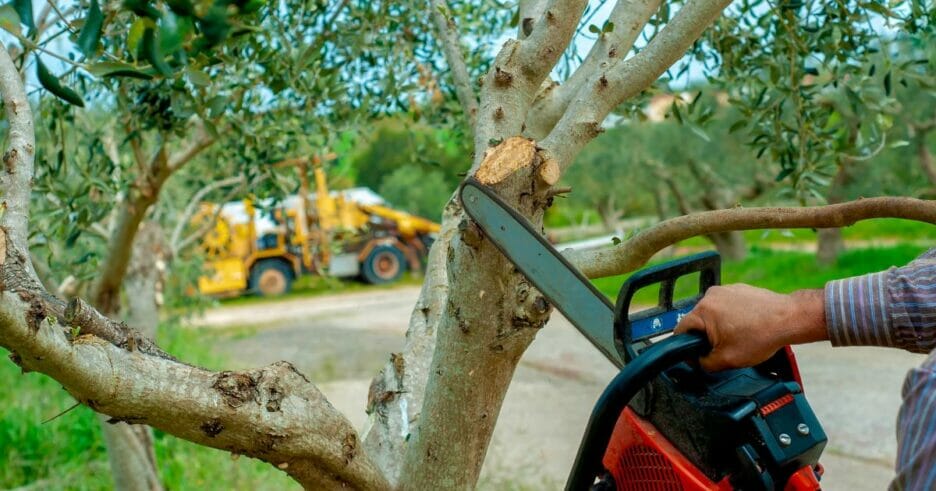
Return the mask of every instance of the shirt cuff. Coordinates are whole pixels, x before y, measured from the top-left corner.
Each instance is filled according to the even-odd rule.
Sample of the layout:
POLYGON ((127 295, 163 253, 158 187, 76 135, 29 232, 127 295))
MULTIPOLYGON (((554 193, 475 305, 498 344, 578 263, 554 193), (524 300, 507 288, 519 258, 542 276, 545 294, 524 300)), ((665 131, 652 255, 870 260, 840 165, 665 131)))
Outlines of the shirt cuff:
POLYGON ((891 334, 891 324, 888 299, 887 271, 827 282, 825 289, 825 313, 828 336, 834 346, 876 346, 895 347, 896 343, 891 334))

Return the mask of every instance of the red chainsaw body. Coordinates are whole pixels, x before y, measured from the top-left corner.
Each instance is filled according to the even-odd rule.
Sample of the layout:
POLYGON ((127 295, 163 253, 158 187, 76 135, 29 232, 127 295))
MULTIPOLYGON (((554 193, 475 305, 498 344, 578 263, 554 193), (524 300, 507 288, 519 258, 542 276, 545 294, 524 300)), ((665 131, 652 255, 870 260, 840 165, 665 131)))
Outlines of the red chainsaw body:
MULTIPOLYGON (((621 414, 616 424, 608 447, 602 461, 604 467, 612 475, 617 491, 730 491, 734 489, 727 476, 715 483, 694 465, 650 423, 627 407, 621 414)), ((816 491, 821 489, 813 467, 804 467, 792 475, 784 487, 784 491, 816 491)), ((786 355, 797 382, 802 383, 792 350, 786 346, 786 355)), ((821 467, 817 470, 821 475, 821 467)))

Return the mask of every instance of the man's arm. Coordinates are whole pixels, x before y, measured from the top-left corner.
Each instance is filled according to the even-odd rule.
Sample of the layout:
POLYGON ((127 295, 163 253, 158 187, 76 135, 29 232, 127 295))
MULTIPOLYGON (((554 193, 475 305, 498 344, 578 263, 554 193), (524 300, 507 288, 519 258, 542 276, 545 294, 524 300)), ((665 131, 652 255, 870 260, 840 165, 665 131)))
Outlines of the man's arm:
POLYGON ((936 249, 932 249, 909 265, 877 273, 828 282, 824 290, 804 290, 785 295, 742 284, 712 287, 692 312, 685 316, 676 329, 677 334, 691 329, 705 331, 713 347, 712 352, 700 361, 704 368, 711 371, 754 365, 765 360, 784 345, 829 340, 836 346, 892 346, 915 352, 928 352, 936 346, 936 249))
POLYGON ((828 339, 823 290, 803 290, 787 295, 743 284, 710 287, 704 297, 690 313, 683 317, 676 329, 676 334, 691 330, 700 330, 706 332, 712 346, 710 354, 699 360, 703 368, 712 371, 756 365, 766 360, 782 347, 789 344, 800 344, 828 339))

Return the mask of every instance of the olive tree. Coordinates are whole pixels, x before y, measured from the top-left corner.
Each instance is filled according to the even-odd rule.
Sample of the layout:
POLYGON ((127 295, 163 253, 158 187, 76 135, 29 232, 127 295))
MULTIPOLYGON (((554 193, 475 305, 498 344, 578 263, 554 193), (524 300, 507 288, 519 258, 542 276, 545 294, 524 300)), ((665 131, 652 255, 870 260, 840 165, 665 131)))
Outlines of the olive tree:
MULTIPOLYGON (((18 70, 6 49, 0 49, 0 84, 9 130, 0 183, 6 208, 0 219, 0 343, 23 370, 40 372, 57 380, 77 401, 113 419, 153 427, 194 442, 263 460, 282 470, 307 488, 412 489, 462 489, 474 487, 506 392, 519 359, 549 318, 550 306, 466 216, 455 198, 446 204, 440 236, 431 251, 423 289, 412 316, 404 352, 393 354, 373 383, 368 404, 371 421, 367 432, 361 436, 309 380, 286 361, 250 370, 214 372, 179 361, 133 329, 105 315, 78 298, 66 303, 50 294, 38 280, 29 259, 30 207, 36 145, 32 114, 18 70)), ((729 9, 729 0, 689 0, 670 7, 655 0, 617 0, 603 26, 582 28, 586 0, 526 0, 519 3, 515 32, 486 63, 480 81, 471 75, 478 65, 467 63, 456 11, 471 16, 469 3, 450 10, 444 0, 430 0, 427 11, 446 60, 451 83, 473 137, 473 155, 464 155, 468 174, 487 185, 538 226, 557 191, 554 185, 586 145, 599 134, 614 110, 652 85, 691 50, 703 58, 728 51, 702 39, 710 27, 727 34, 746 31, 743 19, 753 15, 769 27, 776 17, 795 26, 803 3, 753 6, 748 1, 729 9), (558 83, 550 76, 583 30, 598 34, 589 53, 558 83)), ((884 197, 818 207, 720 210, 670 219, 608 250, 568 254, 571 261, 590 277, 619 274, 641 267, 660 248, 690 236, 750 228, 843 226, 864 218, 889 216, 936 222, 936 207, 928 201, 884 197)), ((826 18, 849 34, 864 28, 870 5, 842 4, 861 15, 826 18)), ((793 160, 790 173, 809 171, 808 160, 793 160)), ((421 22, 407 30, 415 37, 427 31, 421 22)), ((474 30, 505 23, 484 24, 472 17, 474 30)), ((774 43, 770 35, 746 41, 774 43)), ((377 99, 372 93, 361 93, 369 101, 377 99)), ((468 58, 485 56, 473 50, 468 58)), ((349 77, 349 86, 362 78, 349 77)))

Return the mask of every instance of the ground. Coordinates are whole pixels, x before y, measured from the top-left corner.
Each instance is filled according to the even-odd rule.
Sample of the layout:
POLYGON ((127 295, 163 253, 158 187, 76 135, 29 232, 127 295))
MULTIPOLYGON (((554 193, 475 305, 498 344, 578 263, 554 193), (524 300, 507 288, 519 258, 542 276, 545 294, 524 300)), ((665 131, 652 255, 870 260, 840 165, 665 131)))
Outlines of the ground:
MULTIPOLYGON (((371 377, 382 367, 389 353, 401 350, 410 312, 418 295, 418 287, 403 287, 260 304, 230 306, 206 312, 196 324, 224 329, 215 348, 235 368, 251 367, 284 359, 292 361, 319 385, 334 405, 345 413, 360 430, 368 423, 363 408, 371 377)), ((569 470, 593 403, 615 370, 560 314, 555 314, 522 359, 506 399, 482 473, 480 489, 560 489, 569 470)), ((807 394, 831 440, 822 460, 827 472, 822 487, 827 490, 885 489, 892 475, 896 447, 894 427, 903 376, 909 368, 919 363, 923 357, 895 350, 868 348, 832 349, 826 342, 795 348, 807 394)))

